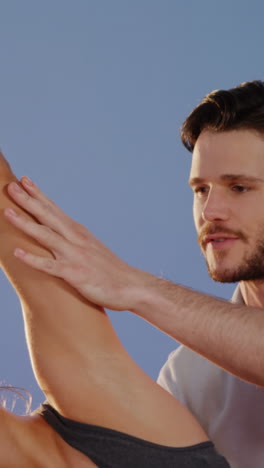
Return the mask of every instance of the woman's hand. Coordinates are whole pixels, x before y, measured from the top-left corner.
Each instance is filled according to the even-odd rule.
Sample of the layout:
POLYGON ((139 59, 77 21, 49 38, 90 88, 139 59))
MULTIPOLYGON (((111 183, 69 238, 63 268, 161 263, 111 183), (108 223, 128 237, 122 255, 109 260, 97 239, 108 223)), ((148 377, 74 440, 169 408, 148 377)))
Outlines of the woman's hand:
POLYGON ((92 302, 103 307, 115 310, 132 310, 138 282, 142 272, 129 266, 118 257, 83 226, 69 218, 57 205, 46 197, 35 184, 26 177, 22 177, 20 186, 14 182, 10 183, 8 187, 8 193, 16 203, 35 218, 38 222, 31 220, 11 209, 5 209, 5 216, 12 224, 50 250, 54 258, 45 258, 37 256, 18 248, 14 252, 15 256, 27 264, 34 268, 63 279, 75 288, 79 293, 92 302))

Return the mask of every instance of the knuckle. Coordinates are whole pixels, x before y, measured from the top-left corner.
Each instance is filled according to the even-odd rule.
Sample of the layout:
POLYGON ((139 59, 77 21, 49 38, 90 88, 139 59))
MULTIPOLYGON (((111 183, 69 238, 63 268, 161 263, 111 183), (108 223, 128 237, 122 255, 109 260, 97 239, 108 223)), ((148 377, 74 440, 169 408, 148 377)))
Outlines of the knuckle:
POLYGON ((86 241, 88 237, 88 232, 85 226, 84 226, 80 224, 75 223, 75 225, 73 226, 75 233, 76 238, 80 241, 86 241))
POLYGON ((49 227, 45 225, 41 225, 41 229, 43 234, 45 237, 49 237, 50 236, 52 232, 51 228, 49 228, 49 227))
POLYGON ((45 258, 47 259, 44 259, 43 264, 43 266, 45 269, 50 271, 53 270, 54 266, 54 260, 49 258, 45 258))
POLYGON ((76 249, 76 256, 79 260, 79 263, 85 265, 88 254, 87 249, 84 247, 78 246, 76 249))
POLYGON ((51 210, 51 208, 49 204, 45 201, 41 201, 40 204, 41 202, 41 207, 43 212, 45 213, 49 213, 51 210))
POLYGON ((46 241, 50 239, 53 233, 52 229, 44 225, 40 225, 39 231, 38 234, 39 239, 43 241, 46 241))
POLYGON ((23 190, 21 193, 23 198, 24 198, 24 200, 26 203, 31 202, 32 198, 28 193, 23 190))

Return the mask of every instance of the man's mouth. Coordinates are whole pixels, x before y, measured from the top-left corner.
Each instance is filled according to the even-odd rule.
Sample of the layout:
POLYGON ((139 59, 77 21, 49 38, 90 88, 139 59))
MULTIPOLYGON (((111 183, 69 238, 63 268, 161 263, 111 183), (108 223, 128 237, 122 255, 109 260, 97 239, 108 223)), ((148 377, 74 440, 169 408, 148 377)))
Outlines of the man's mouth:
POLYGON ((202 243, 203 248, 205 248, 209 245, 211 245, 215 248, 219 248, 226 247, 230 245, 240 238, 236 237, 238 236, 222 233, 217 233, 213 234, 204 236, 202 243))

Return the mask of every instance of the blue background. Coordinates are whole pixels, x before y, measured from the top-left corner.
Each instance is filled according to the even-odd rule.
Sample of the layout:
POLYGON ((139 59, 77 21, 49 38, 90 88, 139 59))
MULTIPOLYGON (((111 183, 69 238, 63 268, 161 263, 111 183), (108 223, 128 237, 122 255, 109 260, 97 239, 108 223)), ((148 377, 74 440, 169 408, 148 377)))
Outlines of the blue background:
MULTIPOLYGON (((234 285, 218 285, 209 279, 196 240, 192 217, 192 194, 187 185, 191 156, 182 146, 179 137, 179 127, 187 115, 206 93, 218 88, 229 88, 247 80, 263 79, 263 21, 264 5, 262 1, 226 0, 219 2, 212 0, 100 0, 45 0, 1 0, 0 6, 0 144, 18 176, 28 175, 71 216, 86 226, 127 262, 139 268, 202 291, 227 298, 231 295, 234 285)), ((19 301, 2 274, 0 278, 1 310, 0 342, 1 346, 1 382, 26 388, 33 394, 33 409, 44 399, 34 380, 26 348, 19 301)), ((127 350, 145 371, 155 379, 168 354, 178 344, 142 320, 126 312, 111 312, 112 321, 127 350)), ((70 374, 64 385, 72 384, 70 374)))

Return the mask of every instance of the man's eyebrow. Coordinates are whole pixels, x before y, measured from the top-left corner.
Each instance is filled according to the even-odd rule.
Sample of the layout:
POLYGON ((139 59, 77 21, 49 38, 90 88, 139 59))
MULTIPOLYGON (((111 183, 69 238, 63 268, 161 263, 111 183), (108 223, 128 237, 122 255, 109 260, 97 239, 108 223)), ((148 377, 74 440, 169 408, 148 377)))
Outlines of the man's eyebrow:
POLYGON ((204 179, 197 177, 192 177, 194 178, 190 178, 188 182, 188 183, 192 188, 192 186, 201 184, 205 183, 205 179, 204 179))
MULTIPOLYGON (((264 183, 264 179, 252 176, 241 174, 224 174, 220 176, 220 180, 225 181, 243 182, 260 183, 264 183)), ((197 177, 194 177, 189 180, 189 184, 192 188, 192 186, 206 183, 206 179, 197 177)))

